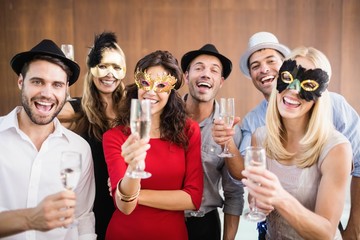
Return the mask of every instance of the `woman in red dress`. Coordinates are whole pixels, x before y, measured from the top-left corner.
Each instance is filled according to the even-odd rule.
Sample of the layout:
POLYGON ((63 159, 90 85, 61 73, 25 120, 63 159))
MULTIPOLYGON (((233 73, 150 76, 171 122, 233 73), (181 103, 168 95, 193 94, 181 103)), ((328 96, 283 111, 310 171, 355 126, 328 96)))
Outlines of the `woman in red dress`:
POLYGON ((138 62, 135 68, 135 83, 127 86, 123 109, 119 114, 117 122, 118 126, 106 132, 103 137, 103 146, 112 188, 112 193, 116 208, 107 230, 106 239, 157 239, 167 239, 180 240, 187 239, 187 233, 184 216, 184 210, 191 209, 195 210, 200 207, 203 188, 203 175, 200 152, 201 142, 201 134, 198 124, 188 118, 186 114, 184 104, 177 91, 183 84, 183 75, 176 59, 172 54, 166 51, 157 51, 147 55, 138 62), (140 139, 138 134, 130 133, 130 103, 132 98, 147 99, 151 100, 151 121, 150 138, 140 139), (153 175, 149 179, 130 178, 126 173, 135 170, 138 163, 153 175))

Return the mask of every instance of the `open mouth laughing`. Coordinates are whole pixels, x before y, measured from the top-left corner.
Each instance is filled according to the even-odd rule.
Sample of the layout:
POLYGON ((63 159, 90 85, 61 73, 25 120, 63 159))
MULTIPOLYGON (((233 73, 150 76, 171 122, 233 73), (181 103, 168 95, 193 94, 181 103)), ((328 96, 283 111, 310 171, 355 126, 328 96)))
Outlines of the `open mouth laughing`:
POLYGON ((196 86, 198 87, 198 89, 206 91, 207 90, 211 89, 212 87, 212 85, 208 82, 198 82, 196 86))
POLYGON ((107 86, 111 86, 114 85, 117 80, 111 80, 101 79, 100 81, 103 85, 107 86))
POLYGON ((273 83, 271 82, 276 78, 273 76, 266 76, 262 78, 261 77, 260 82, 263 84, 273 83))
POLYGON ((301 105, 302 104, 298 101, 292 98, 290 98, 286 96, 285 97, 284 95, 283 100, 284 105, 292 107, 297 107, 301 105))
POLYGON ((54 103, 41 101, 36 101, 34 102, 36 109, 38 109, 40 112, 47 113, 52 110, 52 109, 54 105, 54 103))

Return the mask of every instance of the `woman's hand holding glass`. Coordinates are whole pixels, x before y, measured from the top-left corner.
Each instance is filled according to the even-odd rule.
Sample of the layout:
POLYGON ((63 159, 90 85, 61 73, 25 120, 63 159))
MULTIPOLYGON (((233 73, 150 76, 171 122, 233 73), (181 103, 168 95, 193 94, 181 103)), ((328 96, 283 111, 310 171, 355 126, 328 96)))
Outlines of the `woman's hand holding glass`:
POLYGON ((246 178, 242 179, 242 181, 247 188, 249 193, 249 201, 250 209, 254 209, 258 212, 261 212, 267 215, 276 208, 278 204, 282 204, 282 199, 288 199, 294 197, 284 189, 281 184, 278 178, 275 174, 270 171, 266 169, 252 166, 253 167, 247 167, 246 170, 242 171, 242 175, 246 178))
MULTIPOLYGON (((143 144, 148 142, 150 138, 151 120, 151 104, 150 100, 131 99, 130 124, 131 132, 137 134, 137 140, 135 137, 133 144, 141 149, 141 143, 143 144), (137 143, 135 142, 140 140, 145 140, 143 141, 139 141, 140 145, 135 144, 137 143)), ((137 162, 137 166, 129 171, 126 172, 126 175, 131 178, 149 178, 151 175, 151 173, 144 171, 145 167, 145 162, 146 152, 136 152, 139 150, 134 149, 135 152, 130 152, 129 154, 131 158, 134 154, 139 155, 132 158, 131 162, 137 162)), ((129 156, 127 160, 130 160, 129 156)))
MULTIPOLYGON (((248 187, 249 193, 254 197, 250 200, 254 200, 250 204, 250 209, 245 211, 245 219, 252 221, 256 221, 256 222, 265 220, 266 214, 258 209, 256 202, 256 197, 252 193, 258 189, 255 189, 261 187, 262 183, 258 180, 260 176, 252 175, 246 175, 247 173, 245 172, 244 176, 247 177, 247 181, 245 181, 245 185, 248 187)), ((261 170, 266 168, 266 156, 265 149, 260 147, 253 147, 251 146, 246 149, 244 160, 245 162, 245 169, 249 171, 250 168, 256 168, 257 170, 261 170)))
POLYGON ((147 152, 147 151, 150 147, 149 140, 149 138, 145 138, 141 139, 138 133, 132 133, 122 146, 121 145, 122 152, 121 154, 125 161, 128 165, 127 174, 135 171, 144 170, 145 166, 145 160, 147 152))

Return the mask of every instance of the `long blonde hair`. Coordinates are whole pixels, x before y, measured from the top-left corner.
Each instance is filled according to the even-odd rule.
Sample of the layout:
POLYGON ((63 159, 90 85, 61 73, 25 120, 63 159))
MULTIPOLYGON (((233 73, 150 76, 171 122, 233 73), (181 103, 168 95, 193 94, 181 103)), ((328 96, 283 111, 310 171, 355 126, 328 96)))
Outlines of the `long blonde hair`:
MULTIPOLYGON (((284 143, 287 133, 282 121, 278 108, 276 99, 278 93, 276 88, 274 88, 269 99, 269 104, 266 116, 266 120, 267 136, 264 143, 268 156, 274 159, 286 161, 291 159, 296 156, 296 166, 303 168, 308 167, 316 163, 323 148, 329 136, 329 132, 334 128, 332 121, 332 113, 330 96, 327 90, 323 92, 321 97, 319 97, 310 110, 310 116, 305 135, 299 142, 300 145, 299 152, 292 153, 287 151, 284 147, 284 143)), ((294 60, 298 57, 303 57, 311 61, 315 66, 315 67, 327 72, 330 79, 331 75, 331 66, 328 60, 324 54, 318 50, 312 47, 298 47, 293 50, 287 58, 294 60)))

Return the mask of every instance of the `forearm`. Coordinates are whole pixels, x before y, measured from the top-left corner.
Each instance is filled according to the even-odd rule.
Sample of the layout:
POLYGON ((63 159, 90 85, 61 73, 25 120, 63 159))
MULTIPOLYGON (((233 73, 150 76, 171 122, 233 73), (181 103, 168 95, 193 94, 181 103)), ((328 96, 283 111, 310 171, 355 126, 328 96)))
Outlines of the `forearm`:
POLYGON ((345 240, 356 239, 360 239, 360 177, 352 177, 351 186, 351 207, 349 219, 345 230, 343 234, 343 239, 345 240))
POLYGON ((231 153, 235 155, 234 157, 230 158, 225 158, 225 163, 232 177, 238 180, 241 180, 243 177, 241 173, 244 168, 244 161, 242 155, 241 155, 239 150, 235 144, 233 140, 230 140, 228 144, 228 148, 231 153))
POLYGON ((240 216, 232 215, 224 213, 224 229, 223 240, 234 240, 237 232, 240 219, 240 216))
POLYGON ((12 235, 23 232, 23 231, 30 230, 29 221, 28 223, 30 209, 18 209, 20 210, 5 211, 0 213, 0 237, 4 237, 12 235))
POLYGON ((137 204, 138 198, 138 193, 140 190, 140 179, 131 179, 127 177, 122 178, 117 185, 117 188, 115 194, 115 198, 116 204, 119 210, 125 214, 130 214, 135 208, 137 204))
POLYGON ((333 239, 336 228, 332 230, 333 228, 328 220, 324 218, 309 210, 303 206, 292 196, 288 193, 286 198, 284 198, 274 207, 288 222, 298 233, 302 237, 305 239, 309 239, 313 240, 320 239, 318 240, 327 239, 333 239))
POLYGON ((194 210, 195 207, 189 194, 181 190, 141 190, 138 200, 138 204, 150 207, 166 210, 172 210, 176 211, 187 210, 194 210))

